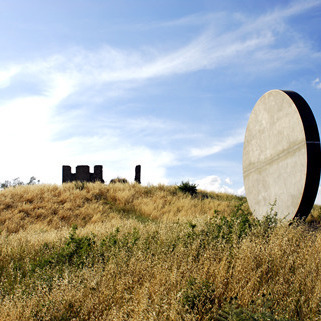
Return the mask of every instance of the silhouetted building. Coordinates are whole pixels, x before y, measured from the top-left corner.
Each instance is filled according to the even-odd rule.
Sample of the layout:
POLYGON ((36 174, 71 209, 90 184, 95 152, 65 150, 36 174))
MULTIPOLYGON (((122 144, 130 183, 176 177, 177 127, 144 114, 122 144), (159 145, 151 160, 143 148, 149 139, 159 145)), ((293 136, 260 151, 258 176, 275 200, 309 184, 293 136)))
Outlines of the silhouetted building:
POLYGON ((90 173, 88 165, 80 165, 76 167, 76 173, 71 173, 71 166, 64 165, 62 168, 62 183, 69 182, 77 181, 88 182, 94 182, 98 181, 104 183, 103 176, 103 166, 101 165, 95 165, 94 168, 94 173, 90 173))
POLYGON ((135 168, 135 180, 134 178, 135 182, 136 182, 140 184, 141 184, 141 165, 137 165, 135 168))

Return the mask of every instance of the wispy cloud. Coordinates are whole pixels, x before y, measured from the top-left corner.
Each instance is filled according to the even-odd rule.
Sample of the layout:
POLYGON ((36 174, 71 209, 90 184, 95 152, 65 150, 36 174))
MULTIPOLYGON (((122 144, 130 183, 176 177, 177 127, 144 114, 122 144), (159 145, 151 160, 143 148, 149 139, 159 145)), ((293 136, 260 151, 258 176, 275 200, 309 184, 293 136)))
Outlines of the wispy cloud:
MULTIPOLYGON (((237 24, 234 29, 217 34, 215 30, 215 23, 211 21, 213 14, 197 14, 178 19, 175 23, 194 24, 199 21, 208 25, 202 33, 188 44, 171 52, 160 52, 154 48, 137 50, 123 50, 106 45, 98 50, 92 51, 76 48, 62 54, 56 55, 26 64, 14 65, 0 72, 0 87, 9 86, 8 82, 13 75, 23 72, 27 75, 43 75, 42 79, 50 86, 49 90, 60 90, 59 94, 65 97, 75 92, 82 92, 84 88, 97 87, 101 85, 110 86, 118 84, 110 89, 123 94, 122 87, 140 85, 142 81, 159 77, 168 77, 172 75, 187 73, 199 70, 220 68, 242 63, 242 68, 258 69, 271 68, 275 69, 299 57, 312 55, 313 52, 309 43, 301 38, 292 36, 295 32, 291 30, 291 42, 286 41, 285 30, 289 32, 290 27, 286 25, 286 19, 292 17, 321 4, 321 1, 309 1, 305 2, 295 2, 286 7, 276 9, 257 18, 249 17, 237 18, 237 24)), ((236 18, 230 15, 231 20, 236 18)))
POLYGON ((215 13, 212 12, 208 13, 197 13, 183 17, 181 17, 177 19, 158 23, 153 24, 158 27, 162 27, 162 26, 166 27, 179 26, 185 26, 210 24, 213 20, 217 20, 221 18, 225 18, 225 14, 223 13, 215 13))
POLYGON ((274 19, 285 18, 301 14, 305 11, 316 7, 321 5, 321 1, 319 0, 301 1, 298 0, 294 1, 288 6, 282 9, 277 9, 271 14, 270 19, 274 19))
MULTIPOLYGON (((206 67, 210 65, 215 66, 216 62, 219 57, 229 61, 233 53, 236 57, 240 52, 245 52, 271 44, 275 43, 275 29, 279 29, 280 25, 275 23, 282 19, 294 16, 314 7, 321 4, 321 1, 309 1, 307 2, 297 2, 283 9, 279 9, 255 19, 246 19, 244 16, 244 23, 233 31, 223 34, 219 37, 213 36, 213 29, 209 28, 205 33, 198 38, 194 40, 188 45, 183 47, 175 52, 166 54, 162 57, 153 57, 154 50, 137 52, 133 51, 128 52, 107 46, 96 52, 87 52, 81 49, 70 52, 71 57, 54 56, 42 63, 42 67, 49 68, 54 67, 61 70, 65 74, 75 75, 80 74, 86 74, 104 81, 123 81, 135 79, 142 79, 159 76, 173 72, 186 72, 206 67), (194 58, 206 58, 205 62, 196 60, 194 58), (68 69, 62 68, 68 66, 68 69)), ((211 14, 197 14, 191 16, 179 19, 175 23, 194 23, 195 21, 210 22, 211 14)), ((32 64, 28 67, 32 70, 32 64)))
POLYGON ((3 70, 0 71, 0 89, 3 88, 7 87, 9 86, 11 82, 11 78, 18 73, 19 73, 20 69, 18 66, 12 66, 14 67, 7 68, 3 70))
POLYGON ((227 149, 229 149, 239 144, 243 143, 245 130, 241 129, 237 133, 225 138, 221 139, 216 143, 212 145, 200 148, 192 148, 190 152, 191 157, 203 157, 219 153, 227 149))
POLYGON ((319 78, 316 78, 312 83, 313 87, 318 88, 316 89, 321 89, 321 83, 319 78))
MULTIPOLYGON (((316 53, 314 47, 287 23, 287 19, 320 5, 321 1, 292 2, 288 7, 280 7, 268 13, 258 17, 220 13, 220 22, 215 21, 219 14, 210 13, 187 16, 174 21, 159 23, 159 28, 177 25, 201 26, 200 33, 178 48, 164 51, 158 47, 147 47, 131 49, 122 49, 106 45, 94 50, 87 50, 79 47, 69 49, 48 57, 43 57, 24 63, 13 63, 0 69, 0 91, 4 92, 12 87, 18 79, 31 80, 40 87, 38 94, 31 93, 11 99, 0 98, 0 124, 3 133, 11 133, 14 127, 17 133, 10 138, 0 143, 1 150, 10 150, 11 156, 2 162, 3 166, 10 166, 10 160, 19 158, 21 154, 31 156, 24 163, 36 170, 35 162, 39 160, 47 164, 72 163, 105 160, 106 164, 112 161, 118 164, 113 167, 120 175, 141 159, 145 160, 146 182, 166 181, 166 168, 178 161, 178 157, 170 147, 161 151, 154 147, 146 147, 146 141, 139 143, 133 141, 132 137, 166 137, 174 137, 180 132, 184 133, 184 127, 177 128, 178 124, 139 116, 134 120, 124 116, 120 121, 112 114, 92 122, 93 126, 102 129, 98 131, 82 130, 88 119, 90 110, 102 100, 106 106, 112 98, 122 98, 128 94, 135 94, 134 88, 146 85, 149 81, 159 78, 169 78, 175 75, 191 73, 199 70, 225 68, 233 73, 236 67, 245 71, 272 70, 292 64, 300 57, 306 57, 301 61, 306 61, 316 53), (218 25, 225 18, 233 19, 231 26, 225 30, 218 25), (64 110, 63 106, 66 101, 78 106, 76 110, 64 110), (62 138, 54 140, 58 132, 62 138), (286 37, 291 31, 291 41, 286 37), (38 154, 34 157, 29 150, 38 154), (9 148, 16 145, 16 149, 9 148)), ((215 137, 216 144, 191 149, 189 156, 199 158, 215 154, 242 143, 244 138, 244 129, 225 138, 215 137)), ((320 81, 318 77, 312 82, 316 88, 321 89, 320 81)), ((44 168, 40 174, 49 179, 48 171, 44 168)), ((213 177, 212 184, 218 184, 213 177)))

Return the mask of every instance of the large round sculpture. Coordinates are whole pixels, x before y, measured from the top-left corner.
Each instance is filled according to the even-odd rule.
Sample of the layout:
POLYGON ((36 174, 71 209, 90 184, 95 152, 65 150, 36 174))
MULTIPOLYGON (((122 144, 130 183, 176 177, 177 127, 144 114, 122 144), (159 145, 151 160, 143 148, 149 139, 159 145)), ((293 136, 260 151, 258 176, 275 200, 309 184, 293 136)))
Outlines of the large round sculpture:
POLYGON ((291 91, 273 90, 264 94, 257 102, 250 116, 246 131, 243 152, 243 173, 245 192, 250 207, 255 216, 260 219, 270 211, 272 206, 280 218, 289 220, 295 218, 305 218, 310 212, 313 206, 319 186, 321 161, 320 140, 316 121, 308 104, 298 93, 291 91))

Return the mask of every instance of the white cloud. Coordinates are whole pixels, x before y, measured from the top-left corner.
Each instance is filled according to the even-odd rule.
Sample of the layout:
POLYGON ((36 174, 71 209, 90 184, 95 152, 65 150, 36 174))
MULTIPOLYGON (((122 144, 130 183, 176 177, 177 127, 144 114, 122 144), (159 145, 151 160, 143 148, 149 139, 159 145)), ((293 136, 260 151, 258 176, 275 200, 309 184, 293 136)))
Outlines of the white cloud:
POLYGON ((246 196, 245 195, 245 189, 243 185, 242 187, 236 190, 236 195, 246 196))
MULTIPOLYGON (((95 136, 86 135, 81 137, 75 137, 57 142, 52 141, 53 133, 67 131, 72 125, 81 127, 86 118, 81 119, 82 111, 77 110, 78 115, 70 113, 56 117, 56 107, 66 99, 77 99, 89 110, 98 98, 106 102, 106 98, 123 95, 133 87, 143 85, 144 81, 160 77, 168 77, 200 70, 226 67, 230 68, 235 64, 244 68, 251 68, 257 72, 257 68, 277 68, 302 56, 309 57, 312 53, 309 43, 305 42, 299 37, 291 37, 292 44, 286 41, 282 28, 286 28, 285 19, 320 4, 320 1, 303 2, 297 2, 283 9, 279 9, 255 19, 245 18, 237 21, 237 27, 231 27, 228 32, 218 34, 211 14, 189 16, 178 20, 176 24, 189 24, 206 23, 207 27, 199 36, 177 49, 165 52, 152 48, 147 49, 123 50, 106 45, 95 51, 90 51, 79 48, 23 64, 13 64, 0 71, 0 89, 4 90, 12 84, 18 76, 27 80, 31 79, 42 87, 42 92, 6 101, 2 99, 0 105, 0 122, 2 134, 7 138, 0 141, 0 148, 6 155, 1 162, 1 166, 6 169, 6 175, 20 175, 17 171, 18 167, 30 170, 30 176, 35 175, 44 180, 57 180, 49 168, 57 168, 60 174, 62 164, 78 165, 80 162, 105 163, 104 170, 111 175, 131 175, 132 167, 141 162, 143 166, 142 179, 147 183, 166 182, 166 168, 177 161, 173 154, 167 151, 160 152, 155 148, 149 148, 129 142, 128 133, 139 130, 136 123, 124 118, 123 133, 119 133, 120 127, 103 131, 95 136), (66 119, 70 115, 75 119, 66 119)), ((218 153, 243 142, 244 130, 223 139, 217 139, 217 144, 191 149, 190 156, 202 157, 218 153)), ((200 181, 201 184, 224 191, 232 191, 231 187, 223 185, 219 177, 213 176, 200 181)), ((321 89, 320 81, 318 77, 312 84, 321 89)), ((145 130, 152 128, 147 123, 155 125, 149 118, 146 122, 145 130)), ((166 124, 169 128, 173 124, 166 124)))
MULTIPOLYGON (((84 94, 85 90, 95 87, 105 86, 104 95, 123 94, 123 89, 127 89, 141 84, 143 80, 191 72, 204 69, 213 69, 236 64, 240 67, 257 72, 258 69, 285 67, 286 63, 294 60, 299 57, 312 55, 310 45, 299 37, 294 36, 295 32, 291 30, 291 42, 286 41, 284 28, 288 28, 285 23, 285 19, 296 15, 321 3, 321 1, 309 1, 307 2, 296 2, 287 7, 270 12, 255 19, 247 17, 237 18, 237 22, 233 29, 219 34, 216 32, 217 26, 212 18, 213 14, 197 14, 179 19, 176 24, 195 24, 198 20, 202 23, 206 22, 208 27, 199 36, 180 48, 171 52, 161 52, 154 48, 134 50, 123 50, 106 45, 95 51, 87 51, 81 48, 76 48, 64 53, 24 64, 10 66, 5 70, 0 72, 0 88, 8 86, 12 76, 20 72, 25 73, 27 77, 35 76, 40 79, 52 90, 52 87, 60 91, 55 93, 63 98, 74 93, 84 94)), ((229 19, 236 19, 232 14, 229 19)))
POLYGON ((227 185, 232 185, 232 182, 230 178, 229 177, 225 179, 225 183, 229 184, 227 185))
POLYGON ((284 9, 275 10, 275 12, 270 16, 277 18, 284 18, 300 14, 306 10, 308 10, 320 5, 321 1, 319 0, 313 0, 309 1, 293 1, 289 6, 284 8, 284 9))
MULTIPOLYGON (((280 26, 285 18, 298 14, 319 4, 321 1, 311 1, 306 3, 297 3, 284 9, 279 9, 255 19, 244 19, 243 24, 233 30, 217 35, 211 22, 208 22, 209 27, 198 37, 185 46, 171 52, 158 52, 153 49, 134 50, 126 51, 105 45, 100 50, 92 51, 76 48, 61 55, 54 55, 46 59, 20 66, 15 66, 0 76, 0 84, 2 77, 4 82, 19 70, 24 69, 31 74, 41 72, 45 80, 67 83, 71 90, 80 90, 84 87, 106 83, 136 81, 205 69, 211 69, 241 61, 250 66, 254 64, 258 67, 263 68, 262 61, 266 61, 269 57, 274 68, 303 54, 308 54, 309 46, 300 39, 293 38, 291 43, 283 42, 281 37, 280 26)), ((203 21, 209 21, 212 14, 198 15, 186 17, 178 20, 177 23, 186 22, 194 23, 198 20, 203 21)))
POLYGON ((154 25, 158 27, 161 26, 167 27, 170 26, 170 27, 175 26, 198 25, 208 24, 213 22, 214 19, 214 21, 220 19, 223 15, 224 19, 225 17, 226 16, 221 13, 205 13, 207 14, 201 13, 197 13, 190 15, 179 18, 178 19, 160 23, 155 23, 154 25))
POLYGON ((88 110, 77 108, 61 115, 56 113, 56 108, 62 101, 75 92, 81 81, 68 72, 66 74, 52 70, 52 59, 48 59, 48 64, 42 62, 21 66, 22 72, 40 82, 44 81, 44 88, 39 95, 32 95, 0 102, 0 126, 3 139, 0 142, 0 147, 2 151, 1 167, 7 169, 0 174, 0 181, 19 177, 25 181, 34 175, 43 182, 61 183, 61 166, 65 164, 75 166, 83 163, 91 165, 102 164, 104 168, 106 182, 117 176, 123 176, 132 181, 134 177, 134 165, 142 164, 142 184, 148 184, 167 183, 166 168, 176 162, 175 157, 169 152, 163 150, 159 151, 141 145, 141 143, 130 140, 141 131, 150 132, 157 130, 165 131, 178 125, 170 122, 161 122, 150 117, 138 119, 139 124, 132 119, 116 120, 114 116, 107 119, 99 119, 98 123, 92 120, 88 122, 91 116, 88 110), (75 127, 90 126, 99 128, 93 135, 75 131, 75 127), (53 136, 61 131, 67 131, 72 128, 70 138, 65 138, 55 141, 51 140, 53 136), (41 68, 43 73, 39 75, 41 68))
POLYGON ((223 193, 228 193, 232 194, 235 192, 231 188, 227 186, 222 184, 222 181, 220 177, 213 175, 209 176, 208 176, 202 179, 196 180, 195 184, 196 183, 199 189, 210 191, 218 192, 223 193))
POLYGON ((316 78, 312 83, 313 87, 318 88, 316 89, 321 89, 321 83, 319 78, 316 78))
POLYGON ((200 148, 192 148, 190 154, 194 157, 203 157, 215 154, 227 149, 231 148, 241 143, 243 143, 244 139, 244 130, 241 130, 236 133, 224 139, 222 139, 213 145, 200 148))
POLYGON ((134 169, 137 164, 142 165, 142 184, 146 185, 147 183, 155 184, 162 183, 166 184, 168 181, 166 174, 166 169, 169 165, 176 164, 175 156, 171 153, 164 151, 155 151, 143 146, 135 146, 121 142, 119 146, 113 142, 109 144, 109 136, 103 136, 105 137, 75 138, 67 141, 61 142, 57 145, 62 147, 61 151, 58 156, 60 163, 59 169, 63 163, 74 167, 80 164, 87 164, 93 166, 99 164, 104 166, 104 178, 106 182, 118 176, 127 178, 130 182, 134 180, 134 169))
POLYGON ((230 179, 230 178, 225 179, 225 184, 226 182, 229 186, 225 185, 220 177, 215 175, 211 175, 195 181, 199 189, 208 191, 212 191, 222 193, 226 193, 238 195, 244 195, 244 187, 238 188, 239 189, 234 189, 231 187, 232 183, 230 179))
POLYGON ((163 151, 158 151, 142 146, 137 146, 129 144, 121 140, 117 142, 117 137, 110 139, 109 135, 97 137, 75 137, 71 139, 61 141, 53 142, 46 138, 47 133, 41 128, 37 128, 37 124, 32 123, 28 125, 35 128, 29 132, 27 127, 23 133, 16 133, 13 127, 10 132, 5 133, 6 139, 0 140, 0 148, 2 151, 1 168, 6 169, 0 173, 0 181, 19 177, 25 181, 32 176, 36 176, 43 183, 61 183, 61 175, 62 165, 71 165, 74 169, 76 165, 86 164, 91 166, 98 165, 103 165, 104 171, 104 178, 106 182, 118 176, 127 178, 130 182, 134 180, 134 167, 139 164, 142 165, 142 184, 149 184, 168 183, 166 168, 171 165, 175 164, 176 160, 175 155, 169 152, 163 151))
POLYGON ((17 74, 20 70, 18 66, 12 66, 12 67, 2 70, 0 70, 0 90, 1 88, 5 88, 9 86, 10 86, 11 80, 12 77, 17 74))
MULTIPOLYGON (((165 55, 149 62, 143 67, 135 71, 136 77, 148 78, 180 73, 190 72, 203 69, 211 69, 242 62, 243 67, 247 67, 254 70, 270 68, 274 69, 280 66, 285 67, 287 62, 292 61, 299 57, 312 55, 309 43, 303 39, 291 29, 291 42, 287 41, 284 35, 289 33, 289 27, 285 24, 285 19, 299 14, 318 5, 321 1, 309 1, 304 3, 297 2, 292 4, 288 7, 276 10, 267 14, 254 19, 244 16, 241 26, 238 22, 236 29, 218 35, 215 31, 216 28, 215 23, 208 23, 209 27, 206 31, 187 45, 176 51, 165 55)), ((194 24, 198 20, 202 23, 212 16, 208 14, 202 15, 197 14, 176 20, 176 24, 187 23, 194 24)), ((230 19, 236 18, 230 15, 230 19)))

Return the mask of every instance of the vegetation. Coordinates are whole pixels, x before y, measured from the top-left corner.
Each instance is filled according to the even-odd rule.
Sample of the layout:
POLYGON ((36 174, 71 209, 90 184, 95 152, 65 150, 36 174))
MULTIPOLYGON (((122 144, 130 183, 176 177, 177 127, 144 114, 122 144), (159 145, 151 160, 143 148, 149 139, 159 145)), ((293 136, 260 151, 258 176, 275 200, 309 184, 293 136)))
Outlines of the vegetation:
POLYGON ((129 181, 125 178, 124 178, 116 177, 118 178, 111 179, 110 182, 111 184, 120 183, 127 184, 128 182, 129 181))
POLYGON ((9 180, 4 181, 6 182, 0 183, 0 189, 6 189, 4 188, 14 187, 22 185, 30 185, 39 184, 40 182, 40 180, 37 180, 33 175, 29 180, 29 182, 25 183, 22 181, 21 181, 19 177, 16 178, 11 181, 9 180))
MULTIPOLYGON (((138 184, 67 183, 61 186, 49 185, 35 185, 7 188, 0 193, 0 320, 276 320, 317 320, 321 313, 321 281, 319 276, 321 268, 321 234, 318 227, 296 222, 290 226, 279 222, 274 212, 268 213, 264 220, 258 221, 253 217, 244 198, 226 194, 218 194, 199 191, 192 196, 188 193, 184 193, 176 186, 156 186, 144 187, 138 184)), ((314 221, 319 219, 320 207, 315 207, 312 214, 314 221)))
POLYGON ((178 187, 178 189, 184 193, 187 193, 193 196, 197 194, 197 186, 196 184, 192 184, 188 181, 184 182, 182 182, 178 187))

